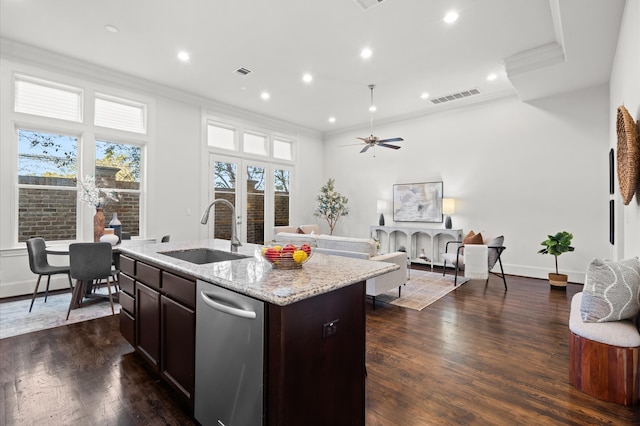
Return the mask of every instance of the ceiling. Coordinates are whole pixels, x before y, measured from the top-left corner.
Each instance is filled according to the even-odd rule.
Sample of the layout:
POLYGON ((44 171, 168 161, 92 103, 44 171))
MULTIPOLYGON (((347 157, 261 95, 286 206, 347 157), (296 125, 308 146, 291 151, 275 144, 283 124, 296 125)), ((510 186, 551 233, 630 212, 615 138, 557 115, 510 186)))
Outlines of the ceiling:
POLYGON ((279 0, 271 1, 249 0, 56 0, 0 0, 0 35, 5 45, 30 45, 186 92, 327 134, 369 124, 370 84, 374 84, 375 123, 388 122, 516 93, 524 101, 605 83, 609 80, 625 0, 381 0, 279 0), (475 88, 480 94, 436 105, 430 100, 475 88), (451 25, 442 19, 450 9, 459 12, 459 19, 451 25), (188 63, 176 59, 180 49, 191 54, 188 63), (360 58, 360 51, 367 46, 373 53, 369 59, 360 58), (241 67, 253 71, 244 77, 233 71, 241 67), (302 82, 303 73, 312 73, 312 83, 302 82), (118 32, 106 31, 105 25, 117 26, 118 32), (266 101, 259 96, 264 90, 271 95, 266 101), (485 78, 491 73, 498 75, 493 82, 485 78), (419 96, 426 91, 430 96, 425 100, 419 96), (373 5, 365 9, 361 3, 373 5))

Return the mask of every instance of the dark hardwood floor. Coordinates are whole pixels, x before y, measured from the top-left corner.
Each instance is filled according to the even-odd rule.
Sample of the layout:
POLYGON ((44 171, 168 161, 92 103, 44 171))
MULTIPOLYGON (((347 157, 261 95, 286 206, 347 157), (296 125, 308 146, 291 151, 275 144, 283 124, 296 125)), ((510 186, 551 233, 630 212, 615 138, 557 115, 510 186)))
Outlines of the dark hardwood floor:
MULTIPOLYGON (((581 286, 569 284, 567 291, 551 291, 546 281, 509 276, 507 293, 498 277, 492 277, 488 286, 481 281, 468 282, 421 312, 379 303, 374 311, 367 300, 367 425, 623 425, 640 424, 640 408, 619 406, 594 399, 574 389, 568 382, 568 314, 571 296, 581 290, 581 286)), ((171 390, 153 377, 131 347, 119 334, 119 324, 116 316, 0 340, 0 425, 188 425, 196 423, 183 408, 174 402, 171 390)))

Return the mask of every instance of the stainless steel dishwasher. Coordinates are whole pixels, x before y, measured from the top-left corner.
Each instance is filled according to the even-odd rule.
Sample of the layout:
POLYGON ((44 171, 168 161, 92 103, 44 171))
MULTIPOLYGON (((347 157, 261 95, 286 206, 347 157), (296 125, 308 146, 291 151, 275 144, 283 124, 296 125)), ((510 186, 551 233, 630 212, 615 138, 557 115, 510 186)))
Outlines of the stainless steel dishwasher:
POLYGON ((263 414, 263 358, 264 336, 264 302, 240 294, 199 280, 197 281, 195 385, 194 416, 203 426, 230 426, 261 425, 263 414))

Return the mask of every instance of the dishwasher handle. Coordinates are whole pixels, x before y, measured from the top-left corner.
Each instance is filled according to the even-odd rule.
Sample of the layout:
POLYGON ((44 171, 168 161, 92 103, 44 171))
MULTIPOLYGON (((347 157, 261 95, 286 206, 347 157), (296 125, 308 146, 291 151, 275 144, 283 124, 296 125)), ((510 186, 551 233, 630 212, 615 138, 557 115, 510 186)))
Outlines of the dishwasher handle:
POLYGON ((254 311, 247 310, 230 306, 213 299, 215 296, 215 294, 201 291, 201 298, 205 304, 214 309, 221 312, 235 316, 248 319, 256 319, 257 315, 254 311))

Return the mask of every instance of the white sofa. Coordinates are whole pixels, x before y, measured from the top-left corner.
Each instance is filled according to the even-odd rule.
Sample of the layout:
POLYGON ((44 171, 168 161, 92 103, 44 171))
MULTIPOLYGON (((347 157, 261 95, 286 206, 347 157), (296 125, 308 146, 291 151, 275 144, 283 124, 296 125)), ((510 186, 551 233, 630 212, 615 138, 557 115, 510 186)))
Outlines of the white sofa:
POLYGON ((277 232, 275 236, 275 242, 284 242, 301 243, 306 242, 314 244, 318 253, 356 258, 394 263, 398 265, 400 269, 366 280, 366 294, 373 297, 373 305, 375 309, 375 297, 398 287, 399 296, 402 285, 406 284, 407 278, 407 254, 403 252, 395 252, 381 255, 377 255, 376 242, 372 239, 367 239, 333 236, 316 233, 305 234, 294 232, 277 232))

